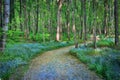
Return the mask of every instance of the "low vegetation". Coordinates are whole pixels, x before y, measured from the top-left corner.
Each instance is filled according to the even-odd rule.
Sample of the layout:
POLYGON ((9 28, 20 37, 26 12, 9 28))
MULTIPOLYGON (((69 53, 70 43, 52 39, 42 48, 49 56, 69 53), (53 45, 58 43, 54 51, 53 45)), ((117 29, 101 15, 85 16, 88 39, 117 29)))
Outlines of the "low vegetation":
MULTIPOLYGON (((114 43, 114 38, 102 38, 96 42, 97 47, 102 47, 100 48, 105 47, 111 47, 115 46, 114 43)), ((90 47, 94 47, 92 46, 95 44, 91 43, 87 45, 90 47)))
POLYGON ((61 47, 67 46, 73 44, 73 42, 51 42, 47 43, 40 43, 42 44, 38 43, 27 43, 10 45, 7 47, 4 53, 0 55, 0 77, 7 78, 8 78, 10 74, 14 71, 14 69, 21 65, 25 65, 28 64, 29 60, 30 60, 36 56, 37 54, 41 54, 44 50, 45 51, 58 48, 61 47))
MULTIPOLYGON (((108 47, 112 44, 112 40, 111 42, 107 40, 100 40, 102 41, 98 41, 97 44, 97 45, 102 48, 92 49, 94 48, 87 46, 89 47, 84 47, 86 46, 82 45, 77 49, 75 49, 75 48, 70 51, 71 54, 75 56, 79 59, 89 67, 89 69, 93 70, 100 76, 104 78, 106 79, 104 80, 119 80, 120 78, 120 51, 115 49, 110 48, 108 47)), ((93 44, 88 44, 91 45, 93 44)))

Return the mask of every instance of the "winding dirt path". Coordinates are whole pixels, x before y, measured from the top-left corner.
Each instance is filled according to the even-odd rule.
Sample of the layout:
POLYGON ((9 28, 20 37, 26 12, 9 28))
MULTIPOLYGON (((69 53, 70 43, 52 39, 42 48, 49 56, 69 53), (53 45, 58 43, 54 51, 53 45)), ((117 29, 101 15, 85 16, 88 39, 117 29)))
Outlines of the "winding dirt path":
POLYGON ((56 50, 48 51, 39 56, 32 60, 28 70, 25 74, 23 78, 23 80, 103 80, 99 78, 95 73, 90 71, 87 67, 76 58, 68 53, 69 51, 73 46, 71 46, 69 47, 61 48, 56 50))

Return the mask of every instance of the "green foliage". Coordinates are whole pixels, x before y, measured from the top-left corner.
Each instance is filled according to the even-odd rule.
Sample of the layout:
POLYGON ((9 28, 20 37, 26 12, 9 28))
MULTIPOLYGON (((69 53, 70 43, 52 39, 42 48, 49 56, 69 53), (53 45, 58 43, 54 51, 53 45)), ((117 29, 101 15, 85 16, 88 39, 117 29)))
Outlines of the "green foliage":
POLYGON ((120 55, 120 51, 114 50, 109 48, 105 48, 99 49, 99 48, 95 50, 96 49, 89 48, 85 48, 81 47, 78 49, 72 49, 70 52, 71 54, 77 57, 84 63, 88 65, 89 69, 94 70, 97 74, 98 72, 98 75, 103 77, 107 80, 119 80, 120 76, 120 61, 119 57, 120 55))
POLYGON ((18 30, 9 30, 7 33, 7 37, 8 37, 7 41, 8 43, 12 43, 17 42, 24 41, 23 37, 24 33, 22 31, 18 30))
POLYGON ((45 41, 49 41, 49 36, 51 35, 47 33, 43 34, 39 34, 41 33, 34 35, 36 34, 31 33, 29 37, 30 39, 36 41, 40 42, 43 41, 43 36, 45 40, 45 41))
MULTIPOLYGON (((110 39, 102 39, 98 41, 97 41, 96 45, 97 43, 97 47, 113 47, 114 46, 114 42, 113 38, 108 38, 110 39)), ((93 47, 94 44, 92 43, 87 45, 90 47, 93 47)))
POLYGON ((100 47, 110 47, 114 45, 114 42, 109 39, 102 39, 104 40, 100 40, 97 42, 97 46, 100 47))

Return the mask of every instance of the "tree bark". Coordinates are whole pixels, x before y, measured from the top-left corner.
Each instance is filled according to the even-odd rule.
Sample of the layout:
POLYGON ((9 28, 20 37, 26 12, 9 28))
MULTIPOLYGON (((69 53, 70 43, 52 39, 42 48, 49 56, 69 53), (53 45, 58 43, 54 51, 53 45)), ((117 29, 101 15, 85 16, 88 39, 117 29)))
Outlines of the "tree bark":
POLYGON ((67 30, 67 37, 69 42, 70 40, 70 25, 69 18, 70 14, 69 16, 70 12, 69 9, 70 11, 69 6, 70 8, 69 4, 69 0, 67 2, 67 9, 66 14, 66 18, 67 30))
POLYGON ((20 19, 20 27, 21 31, 23 31, 22 22, 22 0, 19 0, 20 4, 20 17, 19 15, 20 19))
POLYGON ((94 49, 98 48, 97 47, 96 42, 96 19, 95 21, 96 17, 95 7, 95 3, 96 5, 95 0, 93 0, 93 15, 94 13, 93 20, 93 39, 94 49))
POLYGON ((27 1, 28 0, 24 1, 24 33, 25 39, 28 39, 29 32, 28 27, 28 21, 27 8, 27 1))
POLYGON ((83 39, 83 27, 84 29, 83 25, 84 27, 83 22, 83 9, 84 11, 83 6, 83 0, 81 0, 81 16, 80 14, 81 22, 81 26, 80 35, 80 39, 83 39))
POLYGON ((62 0, 58 0, 58 6, 57 19, 57 30, 56 37, 56 41, 60 41, 61 35, 61 12, 62 4, 62 0))
POLYGON ((37 14, 36 21, 36 27, 35 34, 39 33, 38 32, 38 25, 39 13, 39 3, 38 5, 39 1, 40 0, 36 0, 37 7, 36 8, 36 16, 37 14))
POLYGON ((2 29, 3 29, 2 37, 2 41, 0 45, 0 51, 4 51, 6 43, 7 34, 6 33, 8 30, 9 17, 10 13, 10 0, 5 0, 4 3, 4 20, 2 29))
POLYGON ((118 0, 114 0, 114 13, 115 25, 115 45, 118 46, 119 44, 119 29, 118 25, 119 27, 118 22, 118 0))
POLYGON ((0 0, 0 51, 3 51, 3 29, 2 31, 3 26, 2 23, 3 25, 2 17, 3 19, 2 8, 2 4, 3 6, 2 1, 4 0, 0 0))
MULTIPOLYGON (((15 3, 14 0, 10 0, 10 24, 12 24, 12 22, 14 19, 14 12, 15 14, 14 10, 14 6, 15 8, 14 3, 15 3)), ((13 29, 12 28, 12 25, 10 25, 9 30, 13 29)))
POLYGON ((107 32, 108 22, 108 1, 106 0, 104 0, 104 20, 103 29, 103 33, 106 37, 107 36, 107 32))
POLYGON ((86 0, 82 0, 83 2, 83 11, 84 15, 83 13, 84 19, 84 30, 83 28, 84 36, 84 44, 86 45, 87 36, 86 33, 86 0))
MULTIPOLYGON (((0 27, 2 27, 2 0, 0 0, 0 27)), ((0 28, 0 30, 1 30, 1 29, 0 28)))

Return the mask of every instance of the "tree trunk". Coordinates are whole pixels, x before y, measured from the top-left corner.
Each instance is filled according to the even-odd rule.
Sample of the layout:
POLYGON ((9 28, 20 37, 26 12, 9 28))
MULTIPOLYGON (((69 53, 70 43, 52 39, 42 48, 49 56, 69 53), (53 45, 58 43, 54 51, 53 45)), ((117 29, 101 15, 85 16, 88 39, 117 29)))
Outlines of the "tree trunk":
POLYGON ((93 16, 94 14, 93 19, 93 39, 94 49, 98 48, 97 47, 96 42, 96 19, 95 21, 96 17, 95 7, 95 3, 96 4, 94 0, 93 1, 93 16))
POLYGON ((75 14, 76 10, 76 1, 72 0, 71 0, 72 10, 72 28, 74 35, 74 40, 75 48, 79 48, 78 47, 77 35, 76 30, 76 18, 75 14), (73 3, 73 4, 72 5, 72 3, 73 3))
POLYGON ((20 19, 20 27, 21 31, 23 31, 22 22, 22 0, 19 0, 20 4, 20 17, 19 15, 20 19))
POLYGON ((58 6, 57 19, 57 30, 56 37, 56 41, 60 41, 61 35, 61 10, 62 4, 62 0, 58 0, 58 6))
POLYGON ((37 14, 36 21, 36 27, 35 34, 39 33, 38 32, 38 25, 39 13, 39 4, 38 6, 39 1, 37 0, 36 1, 37 6, 36 9, 36 16, 37 14))
POLYGON ((103 29, 103 33, 106 37, 107 36, 107 32, 108 22, 108 14, 107 16, 108 12, 108 1, 106 0, 104 0, 104 20, 103 29))
POLYGON ((70 5, 69 7, 69 0, 67 3, 67 9, 66 14, 66 18, 67 30, 67 36, 69 42, 70 40, 70 27, 69 16, 70 12, 69 9, 70 5))
POLYGON ((50 13, 51 14, 47 14, 49 15, 48 24, 48 31, 50 35, 49 37, 49 41, 53 40, 52 39, 51 34, 52 36, 52 29, 51 31, 52 25, 51 26, 52 20, 52 18, 51 20, 52 16, 52 11, 50 2, 48 0, 47 6, 48 4, 48 8, 47 8, 50 13))
MULTIPOLYGON (((29 11, 28 16, 28 30, 30 34, 32 32, 31 27, 32 26, 31 23, 31 9, 27 10, 29 11)), ((32 7, 29 5, 29 9, 30 8, 32 7)), ((32 4, 30 2, 29 0, 29 4, 30 4, 32 4)))
POLYGON ((83 0, 83 11, 84 15, 83 13, 84 19, 84 30, 83 28, 84 32, 84 44, 86 45, 87 36, 86 33, 86 0, 83 0))
POLYGON ((3 29, 2 31, 3 26, 2 23, 3 25, 2 17, 3 19, 2 8, 2 4, 3 6, 2 1, 4 0, 0 0, 0 35, 1 33, 0 38, 0 51, 3 51, 3 29))
POLYGON ((84 29, 83 25, 84 27, 83 22, 83 9, 84 11, 83 6, 83 0, 81 0, 81 16, 80 14, 81 22, 81 26, 80 35, 80 39, 83 39, 83 27, 84 29))
MULTIPOLYGON (((0 27, 2 27, 2 0, 0 0, 0 27)), ((1 32, 1 28, 0 30, 1 32)))
POLYGON ((119 44, 119 33, 118 20, 118 0, 115 0, 114 3, 114 13, 115 25, 115 45, 118 46, 119 44))
POLYGON ((76 29, 75 18, 74 9, 72 13, 73 17, 73 21, 72 19, 73 25, 73 29, 74 35, 75 47, 76 48, 78 48, 78 43, 77 38, 76 29))
MULTIPOLYGON (((14 12, 15 14, 14 10, 14 6, 15 8, 14 3, 15 3, 14 0, 10 0, 10 24, 12 24, 12 22, 14 19, 14 12)), ((12 28, 12 25, 10 25, 9 30, 13 29, 12 28)))
POLYGON ((24 33, 25 39, 28 39, 29 32, 28 27, 28 21, 27 8, 27 1, 28 0, 24 1, 24 33))
POLYGON ((8 30, 9 17, 10 13, 10 0, 5 0, 4 3, 4 19, 3 30, 2 37, 2 41, 0 45, 0 51, 4 51, 6 43, 6 33, 8 30))

